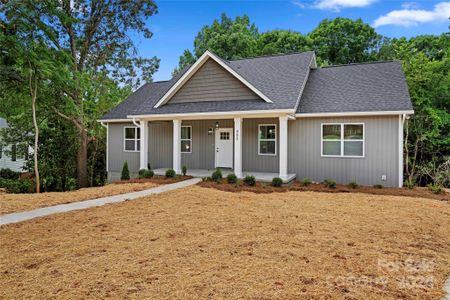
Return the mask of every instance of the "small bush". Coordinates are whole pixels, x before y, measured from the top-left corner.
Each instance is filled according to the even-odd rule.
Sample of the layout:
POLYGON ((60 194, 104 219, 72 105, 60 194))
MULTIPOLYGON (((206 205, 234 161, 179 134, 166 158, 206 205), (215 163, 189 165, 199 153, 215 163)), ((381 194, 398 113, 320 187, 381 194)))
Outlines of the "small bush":
POLYGON ((372 186, 375 188, 380 189, 384 188, 383 187, 383 185, 381 184, 376 184, 372 186))
POLYGON ((334 188, 332 189, 336 188, 336 181, 332 179, 325 179, 323 183, 324 183, 325 186, 329 188, 334 188))
POLYGON ((283 183, 282 179, 278 177, 274 177, 272 180, 272 183, 271 183, 273 187, 280 187, 283 183))
POLYGON ((233 184, 237 183, 238 180, 237 176, 233 173, 232 173, 228 175, 227 178, 226 177, 228 183, 233 184))
POLYGON ((187 167, 188 166, 184 165, 182 167, 182 172, 183 176, 186 176, 187 171, 187 167))
POLYGON ((0 178, 7 179, 16 180, 20 178, 21 172, 17 172, 12 170, 8 168, 4 168, 0 169, 0 178))
POLYGON ((121 173, 121 180, 129 180, 130 178, 130 174, 127 161, 125 161, 123 165, 123 167, 121 173))
POLYGON ((148 170, 144 169, 140 169, 138 173, 138 178, 144 178, 144 173, 148 170))
POLYGON ((305 186, 309 186, 312 182, 309 178, 304 178, 301 182, 302 185, 305 186))
POLYGON ((34 185, 33 181, 29 179, 25 179, 15 180, 7 179, 6 181, 6 185, 5 187, 8 192, 13 193, 30 193, 34 191, 34 185))
POLYGON ((152 178, 154 175, 154 171, 152 170, 145 170, 145 171, 142 176, 142 178, 152 178))
POLYGON ((166 169, 165 176, 168 178, 174 178, 176 175, 176 173, 174 169, 168 169, 167 171, 166 169))
POLYGON ((255 177, 251 175, 246 176, 243 180, 244 184, 248 185, 249 186, 254 186, 256 182, 255 177))
POLYGON ((427 185, 427 186, 431 192, 432 191, 435 194, 442 194, 443 192, 443 191, 442 187, 436 184, 431 184, 427 185))
POLYGON ((77 186, 77 182, 75 178, 71 177, 66 180, 65 189, 71 191, 76 190, 77 186))
POLYGON ((404 186, 408 188, 409 189, 414 189, 415 185, 415 183, 413 181, 407 180, 404 182, 404 186))
POLYGON ((217 181, 215 182, 220 182, 220 181, 222 178, 222 173, 220 169, 218 168, 216 168, 214 172, 213 172, 211 176, 212 180, 217 181))
POLYGON ((353 189, 355 189, 359 187, 359 186, 356 181, 353 181, 348 184, 350 188, 351 187, 353 189))

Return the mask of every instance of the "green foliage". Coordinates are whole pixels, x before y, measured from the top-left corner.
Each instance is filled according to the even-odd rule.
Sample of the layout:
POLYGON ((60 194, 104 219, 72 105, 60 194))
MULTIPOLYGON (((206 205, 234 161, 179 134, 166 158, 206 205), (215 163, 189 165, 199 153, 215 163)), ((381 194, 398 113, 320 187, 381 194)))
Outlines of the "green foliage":
POLYGON ((218 168, 216 168, 214 172, 213 172, 211 176, 212 180, 216 181, 217 182, 221 182, 219 181, 223 178, 221 170, 218 168))
POLYGON ((238 178, 237 177, 234 173, 231 173, 227 175, 227 179, 226 177, 228 183, 232 184, 236 184, 238 182, 238 178))
POLYGON ((409 189, 414 189, 415 185, 415 183, 414 182, 409 180, 405 180, 403 185, 409 189))
POLYGON ((121 180, 129 180, 130 178, 130 174, 127 161, 125 161, 123 165, 123 167, 121 173, 121 180))
POLYGON ((311 179, 307 178, 304 178, 301 182, 302 185, 305 186, 309 186, 311 183, 312 185, 312 183, 311 179))
POLYGON ((17 180, 20 176, 21 173, 20 172, 16 172, 8 168, 4 168, 0 169, 0 178, 7 179, 17 180))
POLYGON ((372 186, 377 189, 382 189, 383 187, 383 185, 381 184, 376 184, 372 186))
POLYGON ((435 194, 442 194, 444 191, 442 187, 436 184, 430 184, 426 186, 429 187, 427 188, 435 194))
POLYGON ((244 184, 248 185, 249 186, 254 186, 256 182, 255 177, 251 175, 246 175, 248 176, 245 176, 243 180, 244 184))
POLYGON ((138 176, 140 179, 145 178, 152 178, 154 176, 154 172, 152 170, 146 169, 143 169, 139 170, 138 176))
POLYGON ((350 188, 351 187, 353 189, 357 189, 359 186, 357 182, 355 181, 353 181, 348 184, 350 188))
POLYGON ((323 183, 326 187, 334 189, 335 187, 336 189, 336 181, 332 179, 325 179, 323 182, 323 183))
POLYGON ((183 70, 187 67, 195 63, 196 59, 192 53, 187 49, 182 53, 184 54, 179 57, 179 63, 178 67, 173 70, 172 75, 173 76, 174 76, 179 72, 183 70))
POLYGON ((34 184, 32 180, 28 179, 6 179, 0 178, 0 186, 1 188, 5 188, 9 193, 30 193, 34 192, 34 184))
POLYGON ((185 177, 187 172, 187 167, 188 166, 184 165, 182 167, 182 173, 185 177))
POLYGON ((276 187, 280 187, 283 183, 282 179, 278 177, 274 177, 272 180, 272 186, 276 187))
POLYGON ((312 49, 312 40, 307 36, 305 36, 298 32, 287 30, 274 30, 265 32, 259 35, 257 43, 257 51, 259 55, 269 55, 278 54, 299 52, 303 52, 308 51, 312 49))
POLYGON ((174 178, 176 175, 176 173, 174 169, 168 169, 167 171, 166 169, 165 176, 168 178, 174 178))

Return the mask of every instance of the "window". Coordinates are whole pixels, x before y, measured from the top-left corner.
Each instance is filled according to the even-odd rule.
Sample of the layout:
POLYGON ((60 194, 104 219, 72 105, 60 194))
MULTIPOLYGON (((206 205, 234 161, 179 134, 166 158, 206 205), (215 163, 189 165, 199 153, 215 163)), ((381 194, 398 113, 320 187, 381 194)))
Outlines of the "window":
POLYGON ((258 154, 261 155, 276 155, 276 125, 274 124, 268 124, 270 125, 263 124, 265 125, 260 125, 258 126, 259 130, 258 139, 258 154))
POLYGON ((136 151, 140 151, 140 128, 138 127, 125 127, 124 130, 124 151, 134 152, 136 151))
POLYGON ((230 132, 220 132, 220 140, 230 140, 230 132))
POLYGON ((322 151, 321 156, 337 157, 364 157, 364 123, 334 123, 332 124, 322 124, 322 151))
POLYGON ((192 126, 181 126, 181 153, 192 153, 192 149, 191 145, 192 141, 192 126))

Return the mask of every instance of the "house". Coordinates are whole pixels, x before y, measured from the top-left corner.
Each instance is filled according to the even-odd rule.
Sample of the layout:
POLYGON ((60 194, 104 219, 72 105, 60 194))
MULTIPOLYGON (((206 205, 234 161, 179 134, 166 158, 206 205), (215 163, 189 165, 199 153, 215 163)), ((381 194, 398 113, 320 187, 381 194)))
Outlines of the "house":
POLYGON ((135 174, 150 164, 157 174, 163 174, 168 167, 179 173, 183 165, 187 165, 188 173, 197 176, 209 176, 214 168, 219 167, 240 177, 250 174, 261 180, 270 180, 277 175, 286 182, 295 179, 309 178, 318 182, 330 177, 340 183, 355 181, 363 185, 382 184, 386 186, 403 186, 403 128, 405 119, 413 110, 401 65, 396 61, 354 64, 317 68, 314 52, 309 52, 231 60, 225 60, 207 51, 192 65, 179 73, 170 80, 145 84, 99 120, 107 129, 107 168, 109 181, 119 179, 123 162, 127 161, 131 172, 135 174))
MULTIPOLYGON (((2 145, 0 140, 0 169, 7 168, 17 172, 23 172, 23 168, 27 160, 30 153, 30 148, 27 152, 16 145, 2 145)), ((4 128, 8 128, 8 124, 6 120, 0 117, 0 130, 4 128)), ((1 135, 0 138, 1 140, 1 135)))

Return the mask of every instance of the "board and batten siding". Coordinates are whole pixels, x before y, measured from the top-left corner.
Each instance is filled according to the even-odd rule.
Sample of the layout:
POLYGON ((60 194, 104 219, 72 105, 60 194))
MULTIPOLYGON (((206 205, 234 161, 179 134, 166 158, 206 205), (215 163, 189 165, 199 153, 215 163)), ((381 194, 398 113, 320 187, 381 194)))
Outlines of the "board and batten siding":
POLYGON ((149 122, 149 135, 148 140, 149 144, 148 149, 148 161, 152 169, 163 168, 172 168, 173 166, 172 159, 173 161, 173 125, 172 121, 167 121, 165 122, 149 122))
POLYGON ((242 100, 249 100, 262 99, 240 81, 212 59, 208 59, 200 68, 175 94, 168 103, 196 102, 211 101, 242 100))
POLYGON ((108 180, 111 181, 120 179, 120 176, 124 161, 127 161, 131 177, 135 177, 137 174, 139 169, 140 159, 140 152, 128 152, 124 151, 124 127, 130 126, 134 127, 134 123, 108 123, 108 143, 107 147, 108 151, 108 180))
POLYGON ((307 177, 315 181, 322 181, 327 178, 335 180, 339 183, 345 184, 354 181, 361 185, 368 185, 381 184, 385 186, 397 187, 399 182, 399 156, 398 116, 375 116, 371 117, 344 117, 322 118, 298 118, 294 121, 290 121, 288 127, 288 173, 296 173, 298 181, 307 177), (321 157, 321 123, 359 122, 365 124, 365 158, 345 158, 321 157), (382 181, 382 175, 386 175, 386 181, 382 181))
MULTIPOLYGON (((19 153, 17 150, 16 155, 16 159, 14 162, 11 158, 9 153, 7 156, 7 152, 10 153, 11 149, 11 145, 7 145, 7 146, 0 147, 1 154, 0 155, 0 169, 5 168, 7 168, 17 172, 24 172, 23 168, 26 162, 25 160, 20 158, 24 156, 24 153, 19 153)), ((8 128, 8 124, 6 120, 2 118, 0 118, 0 131, 4 128, 8 128)), ((31 154, 32 153, 31 148, 29 148, 29 153, 31 154)))

